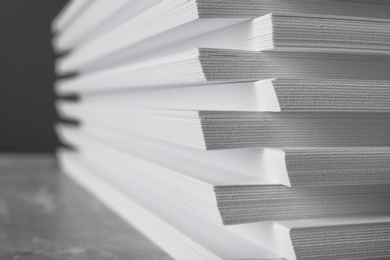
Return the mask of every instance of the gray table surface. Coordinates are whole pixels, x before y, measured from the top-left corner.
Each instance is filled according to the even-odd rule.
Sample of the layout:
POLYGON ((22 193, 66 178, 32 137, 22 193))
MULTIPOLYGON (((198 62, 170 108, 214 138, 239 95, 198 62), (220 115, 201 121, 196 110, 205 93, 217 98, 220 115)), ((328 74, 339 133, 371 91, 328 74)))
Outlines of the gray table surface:
POLYGON ((111 260, 134 259, 138 260, 171 259, 170 257, 117 216, 91 195, 70 179, 59 170, 54 156, 40 154, 8 155, 2 154, 0 158, 0 259, 59 260, 111 260))

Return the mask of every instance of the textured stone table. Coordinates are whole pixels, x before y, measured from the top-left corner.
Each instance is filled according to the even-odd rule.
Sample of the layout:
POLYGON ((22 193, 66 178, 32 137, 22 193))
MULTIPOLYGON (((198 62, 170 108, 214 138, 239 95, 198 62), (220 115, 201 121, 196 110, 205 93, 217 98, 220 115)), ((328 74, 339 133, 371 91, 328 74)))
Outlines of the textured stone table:
POLYGON ((48 155, 4 155, 0 156, 0 259, 59 260, 113 260, 132 259, 139 260, 146 259, 150 260, 157 259, 162 260, 171 258, 113 213, 97 200, 66 176, 59 171, 54 156, 48 155))

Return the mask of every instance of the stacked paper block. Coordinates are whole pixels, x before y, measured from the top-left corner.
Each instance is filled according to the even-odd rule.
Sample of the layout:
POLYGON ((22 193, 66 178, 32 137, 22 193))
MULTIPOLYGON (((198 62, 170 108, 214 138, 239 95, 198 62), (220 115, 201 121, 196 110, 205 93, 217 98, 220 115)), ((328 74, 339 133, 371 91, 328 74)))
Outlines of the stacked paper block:
POLYGON ((288 259, 390 259, 390 4, 385 1, 303 0, 262 0, 240 1, 205 0, 72 0, 53 22, 54 48, 63 55, 57 61, 56 68, 59 78, 55 87, 59 97, 56 107, 61 118, 78 123, 59 123, 55 128, 62 143, 67 147, 58 149, 58 157, 64 172, 73 178, 175 259, 288 259), (77 102, 65 97, 77 95, 77 102))

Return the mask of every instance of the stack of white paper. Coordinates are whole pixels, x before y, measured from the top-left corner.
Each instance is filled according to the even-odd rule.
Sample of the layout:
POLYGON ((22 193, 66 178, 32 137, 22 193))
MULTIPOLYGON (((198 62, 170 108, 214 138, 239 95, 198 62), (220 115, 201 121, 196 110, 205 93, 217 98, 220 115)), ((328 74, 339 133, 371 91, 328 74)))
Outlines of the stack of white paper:
POLYGON ((132 133, 192 147, 211 150, 251 147, 334 147, 357 146, 390 146, 390 141, 387 130, 390 126, 390 113, 366 113, 316 112, 292 113, 234 112, 179 110, 152 110, 138 109, 128 110, 116 109, 79 104, 75 105, 70 102, 61 102, 58 106, 59 113, 65 118, 77 118, 85 122, 91 122, 124 132, 132 133))
POLYGON ((331 0, 263 0, 243 1, 201 0, 150 0, 77 1, 72 0, 53 22, 54 46, 58 52, 67 52, 58 60, 56 68, 60 75, 74 74, 58 80, 55 87, 59 96, 78 95, 78 101, 60 99, 55 105, 62 119, 79 122, 75 125, 60 123, 55 127, 61 142, 70 148, 59 149, 58 156, 63 170, 173 257, 179 259, 390 259, 390 5, 384 2, 331 0))
MULTIPOLYGON (((390 90, 390 81, 348 80, 332 80, 310 79, 310 80, 278 78, 255 81, 232 83, 208 84, 189 86, 184 88, 180 86, 166 88, 127 92, 123 90, 119 96, 117 92, 106 92, 102 95, 93 95, 94 91, 82 96, 84 105, 97 103, 101 106, 114 107, 125 109, 143 108, 199 110, 234 111, 261 111, 265 112, 296 111, 346 111, 357 112, 361 111, 384 112, 389 112, 389 102, 388 97, 390 90)), ((78 91, 87 91, 86 87, 78 91)))
MULTIPOLYGON (((112 14, 111 18, 94 25, 98 27, 110 28, 112 23, 117 25, 110 30, 100 33, 95 33, 94 37, 88 37, 87 31, 82 33, 91 41, 74 41, 73 46, 83 42, 67 57, 59 61, 58 72, 65 73, 75 70, 88 70, 98 68, 102 66, 106 67, 118 62, 127 63, 128 59, 138 55, 142 60, 151 53, 158 52, 160 48, 167 49, 173 44, 193 40, 192 38, 212 32, 272 13, 282 13, 306 15, 333 16, 342 16, 342 18, 381 20, 389 18, 390 6, 383 4, 372 4, 352 2, 325 0, 296 0, 292 1, 282 0, 254 0, 245 2, 209 0, 176 0, 172 1, 162 0, 151 0, 147 1, 133 0, 119 12, 112 14)), ((69 49, 71 46, 66 47, 66 35, 77 35, 78 27, 73 27, 56 36, 55 46, 57 50, 69 49)), ((114 0, 99 7, 110 12, 116 7, 122 5, 123 0, 114 0)), ((57 21, 67 20, 70 15, 64 15, 57 17, 57 21)), ((79 2, 92 2, 92 9, 96 7, 95 1, 83 0, 79 2)), ((77 21, 83 18, 76 15, 73 19, 77 21)), ((199 47, 208 47, 199 42, 199 47)), ((105 20, 97 17, 93 20, 105 20)), ((93 11, 85 12, 88 16, 93 11)), ((72 3, 68 9, 72 10, 72 3)), ((100 13, 94 16, 102 16, 100 13)), ((74 0, 75 6, 78 1, 74 0)))
POLYGON ((296 53, 288 52, 264 52, 242 51, 222 49, 199 48, 143 62, 136 62, 128 65, 111 68, 106 70, 87 74, 75 78, 62 80, 57 83, 59 93, 66 93, 115 90, 149 88, 164 88, 179 85, 183 86, 226 82, 251 81, 273 78, 287 78, 307 80, 341 80, 343 85, 348 80, 363 80, 375 80, 390 81, 388 70, 390 63, 390 56, 377 56, 350 54, 307 53, 303 52, 296 53), (142 75, 154 75, 146 78, 142 75))
MULTIPOLYGON (((119 147, 114 148, 107 146, 104 141, 99 143, 87 135, 70 129, 63 128, 58 131, 62 140, 71 144, 76 144, 77 148, 94 161, 95 166, 122 169, 121 171, 141 172, 137 180, 127 179, 131 182, 137 182, 141 185, 152 186, 162 194, 167 194, 173 200, 190 208, 214 221, 225 224, 236 224, 257 221, 332 216, 341 216, 349 214, 368 214, 372 212, 380 212, 386 214, 390 212, 390 206, 388 186, 381 185, 375 186, 369 186, 297 187, 293 189, 255 176, 248 175, 194 162, 191 158, 176 158, 167 152, 152 150, 142 152, 142 148, 134 146, 129 147, 114 143, 119 147), (139 152, 137 156, 132 154, 139 152), (147 152, 152 153, 148 157, 147 152), (194 204, 188 204, 190 200, 194 204), (143 155, 147 158, 139 157, 143 155)), ((122 180, 126 182, 126 176, 122 180)))

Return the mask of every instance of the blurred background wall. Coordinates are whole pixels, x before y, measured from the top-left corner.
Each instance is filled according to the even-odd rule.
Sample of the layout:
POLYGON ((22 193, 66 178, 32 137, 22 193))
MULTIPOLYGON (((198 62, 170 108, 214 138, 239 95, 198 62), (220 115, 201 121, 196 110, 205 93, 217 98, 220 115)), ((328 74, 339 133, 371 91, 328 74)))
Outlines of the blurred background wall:
POLYGON ((0 49, 0 152, 52 152, 59 143, 53 130, 53 124, 58 120, 53 106, 55 98, 53 90, 53 83, 55 79, 53 63, 55 56, 51 46, 51 39, 50 22, 65 4, 67 0, 0 0, 0 26, 1 30, 0 49))

